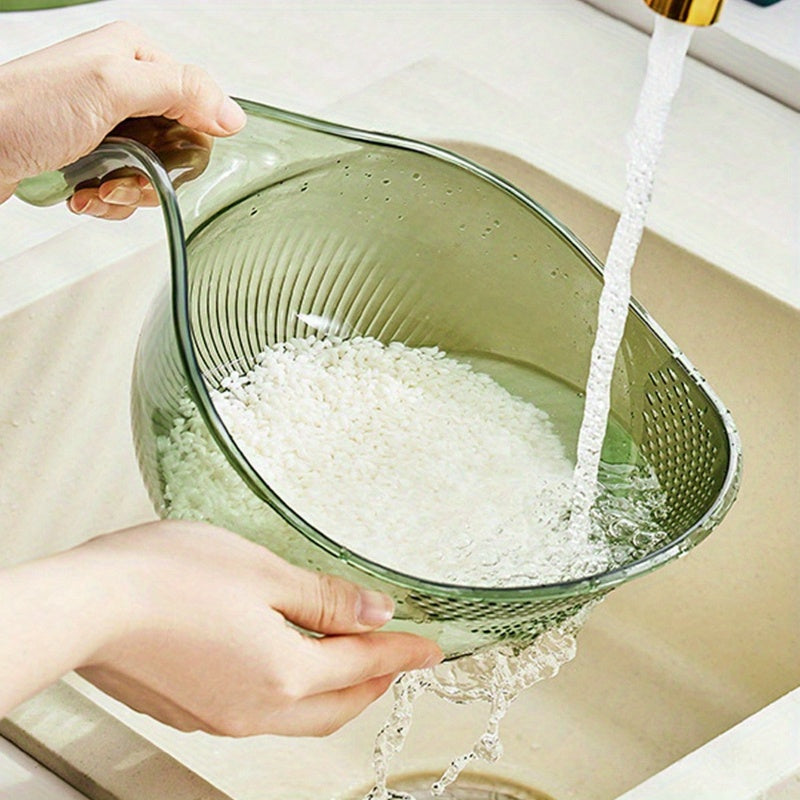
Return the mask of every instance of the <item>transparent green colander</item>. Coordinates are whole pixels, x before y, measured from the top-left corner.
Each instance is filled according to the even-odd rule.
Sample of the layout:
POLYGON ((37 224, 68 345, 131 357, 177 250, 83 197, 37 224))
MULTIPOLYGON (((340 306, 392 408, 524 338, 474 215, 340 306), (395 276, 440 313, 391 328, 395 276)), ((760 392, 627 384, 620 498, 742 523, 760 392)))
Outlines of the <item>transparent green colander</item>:
MULTIPOLYGON (((219 467, 198 498, 195 516, 236 531, 300 565, 333 573, 392 594, 398 607, 392 626, 435 638, 451 657, 501 641, 525 644, 625 581, 645 573, 687 551, 717 525, 733 502, 740 474, 740 445, 731 417, 697 371, 640 306, 632 302, 612 388, 612 421, 630 447, 607 444, 616 462, 648 461, 666 494, 666 511, 661 523, 668 536, 651 553, 607 572, 559 584, 506 588, 483 588, 435 583, 397 572, 340 546, 326 531, 315 528, 253 469, 221 421, 208 396, 232 367, 248 369, 265 346, 313 334, 360 335, 477 356, 486 364, 518 365, 552 377, 579 395, 586 381, 602 275, 601 264, 568 230, 521 191, 480 166, 438 147, 393 136, 356 130, 241 100, 249 120, 243 132, 215 143, 204 173, 175 192, 157 157, 136 142, 112 139, 60 181, 61 197, 90 169, 95 175, 126 166, 144 170, 160 192, 171 247, 171 280, 157 297, 144 324, 133 371, 132 406, 134 436, 142 474, 159 515, 173 514, 163 467, 174 422, 195 407, 204 421, 204 435, 219 452, 219 467)), ((44 202, 47 191, 30 184, 20 192, 33 202, 44 202)), ((565 438, 576 437, 579 416, 565 438)))

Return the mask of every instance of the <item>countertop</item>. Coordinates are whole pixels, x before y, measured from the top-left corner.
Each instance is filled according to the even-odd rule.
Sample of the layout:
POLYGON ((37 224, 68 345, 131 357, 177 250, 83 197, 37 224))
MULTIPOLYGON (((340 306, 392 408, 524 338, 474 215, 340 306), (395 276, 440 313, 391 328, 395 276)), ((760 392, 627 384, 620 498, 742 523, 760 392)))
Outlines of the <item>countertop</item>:
POLYGON ((0 737, 0 796, 9 800, 82 800, 85 796, 76 791, 8 741, 0 737))

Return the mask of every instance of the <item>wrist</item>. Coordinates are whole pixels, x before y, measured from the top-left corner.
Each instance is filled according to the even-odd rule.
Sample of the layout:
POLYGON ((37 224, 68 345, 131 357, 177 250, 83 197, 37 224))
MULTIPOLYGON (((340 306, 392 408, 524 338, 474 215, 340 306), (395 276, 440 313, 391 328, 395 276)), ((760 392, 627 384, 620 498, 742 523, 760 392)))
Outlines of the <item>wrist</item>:
POLYGON ((112 585, 112 576, 102 574, 92 560, 83 557, 78 549, 16 566, 0 573, 0 715, 86 661, 114 635, 124 616, 112 585))
POLYGON ((76 669, 104 661, 104 654, 132 630, 141 626, 144 613, 138 591, 138 582, 134 577, 130 562, 112 548, 106 547, 104 541, 107 537, 101 536, 62 554, 60 567, 83 585, 74 589, 76 597, 72 610, 76 622, 80 622, 82 626, 78 632, 79 647, 75 650, 75 659, 70 668, 76 669))

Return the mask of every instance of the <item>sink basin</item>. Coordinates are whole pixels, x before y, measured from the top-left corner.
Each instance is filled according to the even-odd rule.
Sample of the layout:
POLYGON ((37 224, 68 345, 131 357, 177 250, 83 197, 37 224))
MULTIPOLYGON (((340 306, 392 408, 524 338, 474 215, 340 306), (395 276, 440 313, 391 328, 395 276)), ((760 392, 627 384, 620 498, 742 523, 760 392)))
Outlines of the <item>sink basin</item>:
MULTIPOLYGON (((800 405, 800 313, 655 235, 645 234, 634 275, 634 294, 686 353, 730 408, 743 440, 744 474, 739 499, 718 530, 686 557, 612 592, 591 614, 578 642, 578 656, 554 679, 535 686, 516 703, 503 725, 505 758, 476 771, 560 800, 610 800, 629 790, 800 685, 800 548, 797 488, 800 478, 797 409, 800 405)), ((3 529, 0 535, 2 563, 11 563, 154 517, 138 476, 128 425, 128 377, 139 324, 167 261, 156 245, 0 319, 0 340, 11 343, 0 366, 0 409, 3 529)), ((163 783, 133 783, 132 750, 164 759, 175 781, 193 781, 193 794, 176 789, 169 797, 233 798, 237 800, 345 800, 369 785, 372 739, 389 711, 386 697, 334 736, 321 740, 260 737, 240 741, 176 732, 119 706, 74 676, 11 713, 0 730, 61 772, 90 797, 162 799, 163 783)), ((569 226, 597 253, 606 253, 616 214, 513 156, 474 144, 444 143, 518 184, 569 226)), ((482 731, 485 707, 452 707, 427 696, 419 701, 413 729, 397 773, 438 773, 482 731)))

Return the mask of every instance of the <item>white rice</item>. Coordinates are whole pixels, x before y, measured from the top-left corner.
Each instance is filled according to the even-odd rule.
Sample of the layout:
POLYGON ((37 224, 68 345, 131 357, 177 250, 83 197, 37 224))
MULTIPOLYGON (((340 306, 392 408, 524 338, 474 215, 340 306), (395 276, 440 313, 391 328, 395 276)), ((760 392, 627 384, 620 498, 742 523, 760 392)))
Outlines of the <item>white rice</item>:
MULTIPOLYGON (((410 348, 396 342, 386 346, 371 338, 319 339, 294 339, 265 350, 251 372, 231 374, 212 398, 219 414, 246 457, 278 495, 310 523, 352 551, 391 568, 431 580, 473 585, 506 585, 551 582, 594 572, 608 565, 608 551, 603 543, 571 541, 565 534, 572 487, 572 467, 544 412, 512 395, 486 375, 434 348, 410 348)), ((220 517, 208 505, 216 472, 224 483, 220 455, 189 414, 189 420, 179 420, 165 449, 167 490, 173 516, 220 517)), ((254 508, 252 499, 225 498, 234 515, 254 508)))

